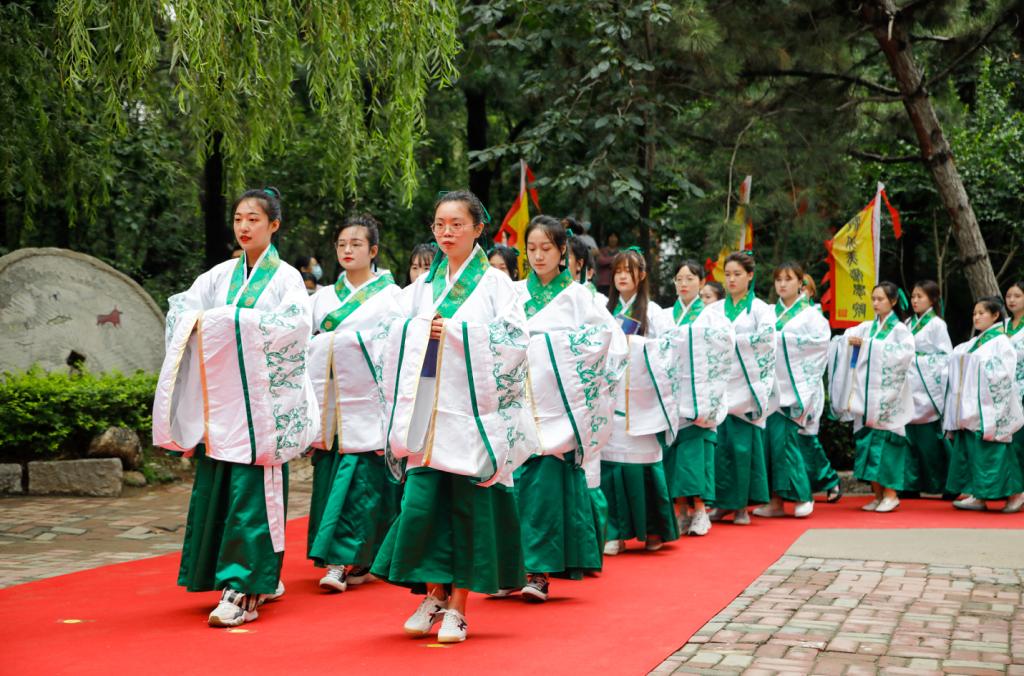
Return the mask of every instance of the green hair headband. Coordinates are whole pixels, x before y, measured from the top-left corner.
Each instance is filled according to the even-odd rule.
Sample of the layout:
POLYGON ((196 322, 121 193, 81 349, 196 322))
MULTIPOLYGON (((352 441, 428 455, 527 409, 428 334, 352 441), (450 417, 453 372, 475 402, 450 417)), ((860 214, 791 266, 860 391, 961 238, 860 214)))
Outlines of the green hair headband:
POLYGON ((638 246, 634 246, 636 245, 625 248, 624 251, 630 251, 636 253, 642 257, 646 257, 644 251, 638 246))
POLYGON ((897 306, 901 311, 906 312, 910 306, 909 301, 903 289, 898 287, 898 301, 897 306))

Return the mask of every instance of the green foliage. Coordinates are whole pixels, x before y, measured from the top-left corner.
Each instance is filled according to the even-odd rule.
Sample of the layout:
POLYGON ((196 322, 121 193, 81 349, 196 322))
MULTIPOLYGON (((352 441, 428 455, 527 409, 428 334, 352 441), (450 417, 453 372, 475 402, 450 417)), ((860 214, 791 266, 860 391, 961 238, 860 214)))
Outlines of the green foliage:
POLYGON ((112 426, 135 429, 143 439, 150 437, 152 403, 155 392, 156 376, 142 373, 126 376, 118 373, 73 375, 32 369, 22 373, 5 373, 0 380, 0 456, 7 460, 19 461, 47 456, 74 457, 85 453, 91 437, 112 426))

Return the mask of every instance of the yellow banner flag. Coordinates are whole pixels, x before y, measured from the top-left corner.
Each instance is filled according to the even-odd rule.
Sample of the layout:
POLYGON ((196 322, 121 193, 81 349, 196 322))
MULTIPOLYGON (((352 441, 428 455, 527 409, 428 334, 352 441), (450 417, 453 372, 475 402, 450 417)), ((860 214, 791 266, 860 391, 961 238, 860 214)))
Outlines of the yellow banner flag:
POLYGON ((752 178, 749 174, 740 185, 738 204, 734 213, 733 221, 736 231, 736 240, 722 247, 716 262, 709 258, 705 263, 705 269, 709 272, 705 281, 716 281, 724 284, 724 269, 725 259, 732 253, 738 251, 753 251, 753 238, 752 221, 747 214, 747 207, 749 203, 752 178))

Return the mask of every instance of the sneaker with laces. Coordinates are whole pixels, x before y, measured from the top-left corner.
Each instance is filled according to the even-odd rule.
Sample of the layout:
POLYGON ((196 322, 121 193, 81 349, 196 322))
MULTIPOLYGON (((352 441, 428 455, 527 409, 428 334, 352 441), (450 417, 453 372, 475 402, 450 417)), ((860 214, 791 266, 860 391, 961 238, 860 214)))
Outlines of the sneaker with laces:
POLYGON ((443 619, 437 638, 439 643, 454 643, 461 642, 466 640, 468 626, 465 617, 458 611, 454 609, 448 609, 443 612, 443 619))
POLYGON ((1002 513, 1019 513, 1023 507, 1024 509, 1024 492, 1014 495, 1010 496, 1007 500, 1005 507, 1002 509, 1002 513))
POLYGON ((255 604, 250 596, 234 590, 224 589, 218 606, 209 614, 208 623, 210 627, 226 628, 239 626, 244 623, 253 621, 258 618, 258 613, 255 608, 255 604))
POLYGON ((549 581, 547 575, 543 574, 528 574, 527 583, 521 590, 524 601, 537 602, 543 602, 548 599, 549 591, 549 581))
POLYGON ((414 636, 423 636, 429 633, 435 624, 441 621, 446 609, 446 602, 428 595, 404 624, 404 630, 406 634, 414 636))
POLYGON ((625 542, 622 540, 610 540, 606 542, 603 550, 604 556, 614 556, 619 554, 625 550, 625 542))
POLYGON ((694 513, 688 532, 689 535, 700 536, 706 535, 711 528, 711 522, 706 511, 699 511, 694 513))
POLYGON ((862 511, 875 512, 881 501, 881 500, 877 497, 861 507, 862 511))
POLYGON ((892 498, 886 497, 881 500, 874 511, 877 513, 886 513, 891 512, 899 506, 900 502, 898 498, 892 498))
POLYGON ((377 578, 370 573, 370 567, 354 567, 349 570, 347 574, 347 584, 350 586, 357 586, 372 581, 377 578))
POLYGON ((750 516, 748 510, 744 509, 742 510, 737 510, 734 515, 733 522, 736 525, 749 525, 751 522, 750 516))
POLYGON ((329 592, 345 592, 348 585, 347 574, 344 566, 334 565, 328 565, 327 573, 320 579, 319 584, 320 588, 329 592))
POLYGON ((971 511, 987 511, 987 506, 985 502, 976 498, 973 496, 967 496, 962 499, 953 501, 953 506, 957 509, 971 511))
POLYGON ((794 517, 799 518, 805 518, 811 515, 814 509, 814 503, 813 499, 810 501, 797 503, 794 508, 794 517))

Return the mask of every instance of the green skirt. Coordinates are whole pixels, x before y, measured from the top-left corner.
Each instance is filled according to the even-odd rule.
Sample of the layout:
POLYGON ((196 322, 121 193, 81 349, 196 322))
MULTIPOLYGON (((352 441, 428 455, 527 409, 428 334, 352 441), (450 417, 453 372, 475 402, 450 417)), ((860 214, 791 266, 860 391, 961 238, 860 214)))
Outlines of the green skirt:
POLYGON ((384 457, 371 452, 345 454, 334 452, 317 451, 314 457, 314 488, 311 503, 307 556, 318 566, 335 565, 349 565, 357 567, 367 567, 371 565, 388 529, 398 512, 401 487, 391 481, 384 457), (316 476, 333 470, 330 483, 316 476), (314 511, 318 515, 314 522, 314 511), (328 454, 335 457, 323 457, 328 454))
POLYGON ((799 441, 812 493, 826 492, 838 486, 840 481, 839 477, 828 459, 817 435, 804 435, 800 434, 799 441))
POLYGON ((881 486, 899 491, 917 490, 917 478, 916 463, 907 438, 889 431, 863 427, 855 435, 855 445, 856 449, 854 475, 859 481, 878 482, 881 486))
POLYGON ((564 460, 551 456, 537 456, 530 459, 516 471, 514 479, 515 493, 521 527, 524 564, 525 570, 532 573, 548 573, 555 577, 582 579, 584 571, 601 569, 602 560, 601 547, 604 543, 599 537, 583 469, 574 465, 574 453, 567 453, 564 460))
POLYGON ((662 462, 647 464, 636 464, 601 461, 601 488, 608 503, 608 522, 606 540, 646 539, 651 536, 658 536, 665 542, 678 539, 679 534, 672 501, 669 495, 662 462))
POLYGON ((779 412, 770 415, 767 421, 765 439, 770 492, 786 501, 799 502, 809 502, 814 498, 801 448, 800 435, 800 426, 779 412))
POLYGON ((753 505, 767 504, 770 498, 766 466, 764 430, 733 415, 728 415, 723 423, 718 428, 718 444, 715 455, 715 508, 727 510, 741 510, 753 505))
POLYGON ((713 502, 715 497, 715 457, 717 438, 715 429, 706 429, 693 424, 680 429, 672 445, 665 449, 663 461, 669 493, 671 498, 698 497, 707 502, 713 502))
POLYGON ((500 485, 484 488, 475 485, 470 478, 420 467, 408 471, 399 514, 390 527, 371 568, 373 575, 392 583, 410 588, 424 594, 427 583, 437 583, 487 594, 495 593, 501 588, 519 588, 525 584, 520 528, 513 490, 500 485))
MULTIPOLYGON (((264 483, 264 467, 225 462, 208 458, 200 445, 195 452, 195 477, 190 500, 177 584, 191 591, 218 591, 230 589, 247 594, 270 594, 276 591, 285 552, 274 552, 268 520, 264 483)), ((285 508, 287 504, 288 472, 286 464, 282 469, 285 508)))
POLYGON ((1011 443, 984 441, 978 433, 967 430, 957 430, 953 436, 948 479, 945 490, 952 494, 968 494, 982 500, 1000 500, 1024 491, 1021 468, 1011 443))
POLYGON ((906 425, 906 434, 917 469, 918 483, 916 489, 923 493, 938 494, 944 491, 947 479, 949 465, 948 448, 944 440, 940 420, 927 423, 906 425))
POLYGON ((1020 428, 1012 437, 1012 443, 1019 467, 1024 476, 1024 428, 1020 428))
POLYGON ((590 497, 592 516, 595 525, 595 529, 598 536, 598 555, 603 557, 603 543, 607 541, 607 533, 609 517, 609 511, 608 502, 601 488, 588 488, 588 493, 590 497))

